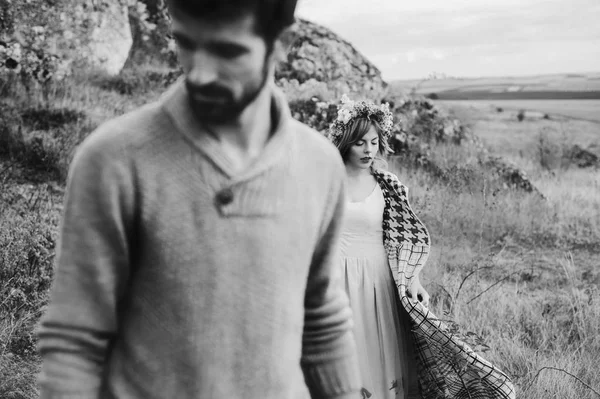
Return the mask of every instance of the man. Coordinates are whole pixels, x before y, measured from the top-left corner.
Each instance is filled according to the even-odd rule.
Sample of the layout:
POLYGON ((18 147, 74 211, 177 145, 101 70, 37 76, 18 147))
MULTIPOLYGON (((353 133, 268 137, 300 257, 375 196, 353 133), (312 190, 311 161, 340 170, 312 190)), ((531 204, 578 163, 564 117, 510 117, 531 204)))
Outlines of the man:
POLYGON ((351 314, 335 262, 340 215, 344 204, 343 165, 334 147, 317 133, 292 119, 285 100, 273 82, 277 38, 292 21, 296 0, 168 0, 185 79, 175 84, 160 100, 102 125, 79 147, 70 169, 51 301, 39 330, 39 346, 43 361, 40 379, 42 398, 278 398, 346 398, 359 396, 360 380, 351 328, 351 314))

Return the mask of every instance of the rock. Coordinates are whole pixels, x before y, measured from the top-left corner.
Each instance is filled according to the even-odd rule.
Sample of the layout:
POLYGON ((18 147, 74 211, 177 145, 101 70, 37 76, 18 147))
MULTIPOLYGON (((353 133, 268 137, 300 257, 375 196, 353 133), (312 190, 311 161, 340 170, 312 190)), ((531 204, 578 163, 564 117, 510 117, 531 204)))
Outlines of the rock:
POLYGON ((8 0, 0 0, 0 34, 3 34, 12 30, 13 18, 11 14, 10 3, 8 0))
POLYGON ((145 8, 144 16, 146 20, 142 19, 139 12, 129 12, 129 18, 133 39, 133 43, 126 63, 123 69, 135 69, 138 65, 155 64, 165 64, 171 68, 178 68, 178 63, 177 56, 173 46, 173 42, 170 29, 170 23, 166 7, 164 0, 139 0, 138 5, 142 3, 145 8), (149 24, 153 26, 149 30, 149 24))
POLYGON ((600 167, 600 157, 593 152, 588 149, 583 148, 578 145, 574 145, 568 153, 569 160, 574 163, 580 168, 596 167, 600 167))
POLYGON ((483 163, 483 167, 491 168, 503 181, 508 188, 519 190, 538 195, 541 198, 545 200, 546 198, 533 184, 529 179, 524 171, 513 164, 497 156, 488 156, 483 163))
POLYGON ((276 79, 285 91, 287 87, 286 82, 296 82, 300 86, 311 82, 322 82, 326 84, 331 93, 332 98, 322 98, 322 100, 337 100, 344 92, 354 99, 368 98, 378 103, 386 92, 387 84, 382 78, 379 70, 349 43, 328 29, 322 26, 303 19, 299 19, 290 29, 290 45, 287 52, 287 58, 276 67, 276 79))
POLYGON ((91 11, 97 13, 97 24, 94 28, 91 33, 89 46, 91 51, 90 55, 87 59, 87 64, 91 67, 99 69, 104 71, 110 75, 115 75, 119 73, 125 64, 133 43, 133 39, 129 22, 128 7, 119 4, 119 2, 115 2, 109 5, 106 5, 102 11, 91 11))

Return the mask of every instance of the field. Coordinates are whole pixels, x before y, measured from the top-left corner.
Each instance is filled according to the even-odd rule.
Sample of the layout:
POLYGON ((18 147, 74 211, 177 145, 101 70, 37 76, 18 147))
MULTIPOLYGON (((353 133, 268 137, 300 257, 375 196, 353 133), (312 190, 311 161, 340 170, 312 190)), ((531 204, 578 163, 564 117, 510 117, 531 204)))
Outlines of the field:
POLYGON ((398 93, 409 91, 413 89, 420 94, 427 94, 434 93, 445 99, 466 99, 465 96, 477 95, 479 100, 486 96, 490 98, 497 96, 503 98, 511 98, 515 99, 525 97, 534 93, 542 98, 585 98, 585 97, 598 99, 600 94, 600 72, 582 74, 563 74, 532 76, 514 77, 457 78, 452 77, 418 80, 400 80, 391 82, 391 89, 398 93))
MULTIPOLYGON (((590 399, 600 397, 600 291, 600 173, 594 169, 579 169, 563 157, 573 143, 589 149, 600 146, 599 123, 569 118, 561 119, 528 116, 520 123, 512 111, 499 112, 488 104, 476 106, 455 102, 441 102, 436 104, 449 111, 471 128, 491 153, 504 157, 524 170, 546 200, 527 193, 492 187, 487 176, 477 164, 477 148, 446 144, 434 145, 431 153, 437 164, 455 172, 450 181, 440 181, 422 170, 390 160, 389 165, 409 188, 411 203, 431 232, 433 247, 422 281, 432 295, 432 307, 437 314, 456 323, 461 334, 474 338, 476 348, 513 378, 521 399, 590 399)), ((27 91, 16 82, 0 85, 0 398, 31 399, 38 397, 34 378, 40 367, 36 351, 34 328, 45 307, 52 278, 52 265, 66 172, 74 146, 100 122, 157 97, 164 87, 144 79, 143 71, 119 77, 77 76, 65 85, 27 91)))
MULTIPOLYGON (((494 193, 484 185, 442 185, 431 182, 421 171, 397 169, 412 190, 412 200, 432 231, 434 252, 424 273, 436 300, 438 313, 451 313, 463 329, 483 336, 491 349, 487 354, 515 378, 521 398, 596 398, 600 396, 600 376, 597 371, 600 361, 600 298, 598 287, 600 280, 600 175, 597 170, 584 170, 571 167, 562 162, 563 150, 574 144, 599 147, 598 123, 575 120, 558 121, 526 118, 522 123, 508 113, 499 113, 486 107, 471 107, 449 101, 443 105, 470 126, 491 152, 511 161, 522 169, 548 199, 544 201, 516 193, 494 193)), ((468 165, 468 153, 454 148, 438 147, 435 156, 447 164, 468 165)))
POLYGON ((598 134, 600 134, 600 100, 578 100, 574 99, 560 100, 546 99, 548 100, 513 100, 448 100, 442 101, 451 107, 453 104, 457 106, 470 107, 484 109, 497 112, 499 108, 509 111, 513 111, 513 115, 517 110, 525 110, 526 114, 538 119, 546 114, 555 119, 560 120, 566 118, 594 121, 598 122, 598 134))

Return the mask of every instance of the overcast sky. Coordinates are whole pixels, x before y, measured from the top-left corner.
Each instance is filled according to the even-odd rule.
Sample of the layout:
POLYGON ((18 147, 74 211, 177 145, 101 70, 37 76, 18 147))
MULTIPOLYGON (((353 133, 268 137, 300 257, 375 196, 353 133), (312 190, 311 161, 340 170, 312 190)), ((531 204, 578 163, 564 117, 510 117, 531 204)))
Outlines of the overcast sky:
POLYGON ((325 26, 349 41, 381 70, 385 80, 423 78, 434 72, 461 77, 529 75, 572 72, 600 72, 600 0, 343 0, 299 0, 297 15, 325 26))

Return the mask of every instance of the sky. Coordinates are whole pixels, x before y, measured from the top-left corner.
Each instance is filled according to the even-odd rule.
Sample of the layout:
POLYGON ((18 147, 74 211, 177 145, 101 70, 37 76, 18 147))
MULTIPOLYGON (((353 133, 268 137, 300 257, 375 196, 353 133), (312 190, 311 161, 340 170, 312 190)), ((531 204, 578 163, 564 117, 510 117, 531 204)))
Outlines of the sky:
POLYGON ((422 79, 434 73, 457 77, 517 76, 563 73, 600 72, 600 0, 345 0, 298 0, 297 16, 325 26, 349 42, 381 70, 384 79, 388 81, 399 79, 422 79))

